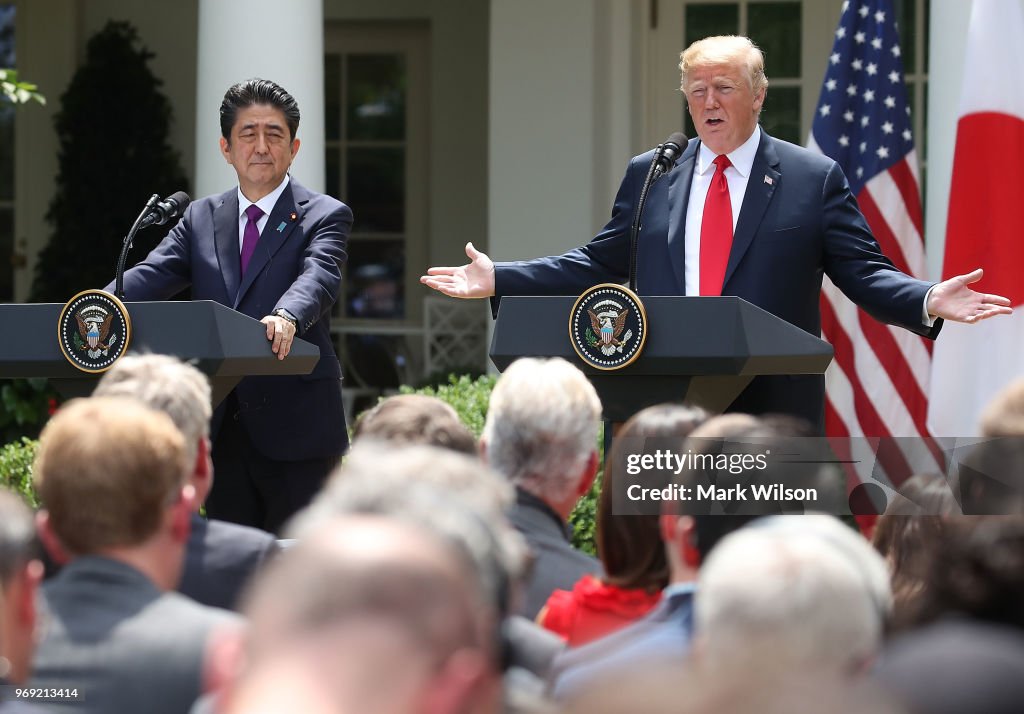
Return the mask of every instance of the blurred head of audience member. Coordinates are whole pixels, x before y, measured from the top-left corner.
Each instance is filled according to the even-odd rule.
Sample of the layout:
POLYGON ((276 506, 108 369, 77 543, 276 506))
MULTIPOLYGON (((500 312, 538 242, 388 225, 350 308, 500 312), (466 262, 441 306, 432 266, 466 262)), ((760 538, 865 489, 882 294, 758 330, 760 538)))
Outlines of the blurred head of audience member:
POLYGON ((43 506, 39 517, 40 536, 59 562, 85 555, 102 555, 125 562, 146 574, 162 590, 172 590, 178 584, 189 528, 189 517, 195 507, 195 490, 187 481, 191 470, 185 440, 169 417, 128 398, 100 397, 69 402, 48 422, 41 435, 33 478, 43 506))
MULTIPOLYGON (((615 435, 611 457, 606 460, 597 507, 596 536, 598 554, 604 569, 604 577, 586 575, 570 590, 555 590, 538 617, 538 622, 564 638, 570 646, 577 646, 614 631, 644 615, 656 605, 662 590, 669 584, 669 568, 659 528, 659 513, 630 510, 615 513, 616 489, 625 489, 625 478, 617 478, 617 471, 625 466, 627 455, 655 442, 679 452, 687 435, 707 417, 705 412, 699 408, 670 405, 659 405, 642 410, 629 419, 615 435)), ((666 487, 670 481, 645 478, 644 485, 653 488, 666 487)))
POLYGON ((1003 389, 987 406, 981 416, 981 432, 983 436, 998 437, 1024 436, 1024 377, 1015 381, 1003 389))
POLYGON ((481 448, 489 465, 518 488, 542 500, 565 520, 578 500, 590 488, 598 467, 597 440, 601 414, 601 405, 595 390, 580 370, 563 359, 522 358, 514 362, 499 378, 490 399, 481 448))
POLYGON ((902 632, 888 643, 874 673, 876 679, 900 698, 916 714, 950 714, 967 711, 978 714, 1008 714, 1019 711, 1024 697, 1024 520, 1018 517, 952 518, 930 545, 929 569, 921 595, 917 627, 902 632))
POLYGON ((899 486, 900 497, 890 500, 885 513, 879 517, 872 535, 872 543, 886 561, 890 572, 894 602, 893 627, 898 628, 903 626, 907 617, 915 610, 916 600, 923 588, 933 544, 940 536, 949 516, 959 512, 959 507, 945 476, 930 473, 915 475, 899 486), (929 515, 911 515, 915 513, 929 515))
POLYGON ((217 699, 218 712, 254 714, 300 711, 309 714, 336 712, 435 714, 494 711, 495 686, 491 668, 475 615, 483 607, 474 562, 458 543, 420 524, 385 515, 348 515, 324 521, 305 534, 301 541, 279 557, 257 578, 244 609, 251 621, 251 632, 237 676, 217 699))
POLYGON ((439 447, 473 456, 477 454, 476 438, 460 420, 455 410, 445 402, 435 397, 411 394, 388 397, 372 408, 362 413, 353 428, 353 440, 361 442, 373 439, 389 443, 406 445, 419 444, 439 447))
POLYGON ((124 355, 100 378, 92 397, 121 397, 135 399, 151 409, 164 413, 172 420, 185 438, 186 459, 191 470, 190 482, 195 490, 196 509, 203 503, 211 488, 213 475, 210 447, 209 429, 212 410, 211 390, 208 379, 198 369, 172 356, 156 354, 124 355))
POLYGON ((11 492, 0 488, 0 683, 25 684, 28 680, 34 646, 37 614, 36 605, 36 593, 43 574, 43 566, 39 559, 33 514, 21 499, 11 492))
POLYGON ((884 562, 863 537, 831 515, 769 516, 729 535, 719 543, 701 568, 695 606, 695 651, 703 668, 729 669, 741 677, 748 667, 756 672, 775 667, 780 671, 818 671, 837 675, 862 672, 878 651, 892 599, 884 562))

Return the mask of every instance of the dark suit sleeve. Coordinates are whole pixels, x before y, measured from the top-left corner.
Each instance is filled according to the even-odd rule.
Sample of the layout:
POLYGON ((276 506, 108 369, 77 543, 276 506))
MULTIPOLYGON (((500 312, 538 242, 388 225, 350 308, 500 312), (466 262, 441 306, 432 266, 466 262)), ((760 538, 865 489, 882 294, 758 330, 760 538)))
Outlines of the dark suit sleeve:
MULTIPOLYGON (((127 301, 165 300, 172 297, 191 285, 191 239, 194 204, 189 206, 184 215, 170 232, 149 254, 146 259, 124 273, 124 289, 127 301)), ((112 293, 115 285, 112 281, 105 289, 112 293)))
POLYGON ((629 257, 629 235, 638 193, 646 171, 635 158, 630 164, 616 196, 610 220, 598 234, 586 245, 558 256, 553 256, 524 261, 495 264, 495 293, 498 297, 505 295, 574 295, 602 282, 623 283, 628 279, 629 257))
POLYGON ((301 269, 293 283, 278 300, 275 307, 287 310, 298 319, 298 334, 302 335, 322 317, 330 311, 339 294, 342 280, 342 266, 347 258, 347 239, 353 220, 353 215, 349 207, 331 199, 335 205, 332 210, 324 215, 310 230, 311 237, 303 254, 301 269))
POLYGON ((932 327, 926 326, 922 321, 926 293, 933 283, 913 278, 898 270, 882 252, 857 204, 842 170, 834 161, 826 176, 822 191, 823 206, 824 264, 826 274, 845 295, 877 320, 904 328, 923 336, 934 338, 941 328, 942 320, 937 320, 932 327))

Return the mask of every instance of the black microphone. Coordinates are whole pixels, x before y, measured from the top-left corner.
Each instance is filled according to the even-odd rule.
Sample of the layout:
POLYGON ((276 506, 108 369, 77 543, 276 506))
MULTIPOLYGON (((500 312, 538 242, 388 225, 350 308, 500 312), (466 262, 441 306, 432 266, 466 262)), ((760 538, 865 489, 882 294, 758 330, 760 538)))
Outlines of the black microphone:
POLYGON ((657 147, 641 188, 630 230, 629 263, 629 288, 636 292, 636 264, 638 245, 638 236, 648 192, 655 181, 673 168, 675 162, 682 153, 684 148, 688 144, 684 133, 676 132, 669 136, 667 140, 657 147))
POLYGON ((671 170, 675 162, 681 155, 687 144, 687 138, 682 132, 675 132, 668 137, 656 150, 656 165, 654 179, 655 180, 671 170))
POLYGON ((190 202, 190 197, 184 192, 178 191, 165 199, 156 203, 152 208, 150 213, 144 218, 140 226, 142 228, 152 225, 161 225, 173 218, 179 217, 184 211, 190 202))

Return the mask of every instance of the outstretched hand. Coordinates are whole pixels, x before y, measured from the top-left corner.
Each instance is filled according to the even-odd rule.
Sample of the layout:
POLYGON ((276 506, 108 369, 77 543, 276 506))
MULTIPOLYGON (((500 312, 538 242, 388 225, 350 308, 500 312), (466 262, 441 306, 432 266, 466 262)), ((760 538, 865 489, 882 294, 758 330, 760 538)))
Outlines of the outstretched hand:
POLYGON ((420 278, 421 283, 451 297, 464 298, 480 298, 494 296, 495 288, 494 264, 486 254, 476 250, 471 242, 466 245, 465 251, 471 262, 460 267, 437 267, 429 268, 426 275, 420 278))
POLYGON ((974 323, 998 315, 1012 313, 1011 303, 1009 299, 1000 295, 978 293, 967 286, 982 279, 983 271, 980 267, 968 274, 956 276, 935 285, 929 296, 927 308, 929 314, 934 316, 957 322, 974 323))

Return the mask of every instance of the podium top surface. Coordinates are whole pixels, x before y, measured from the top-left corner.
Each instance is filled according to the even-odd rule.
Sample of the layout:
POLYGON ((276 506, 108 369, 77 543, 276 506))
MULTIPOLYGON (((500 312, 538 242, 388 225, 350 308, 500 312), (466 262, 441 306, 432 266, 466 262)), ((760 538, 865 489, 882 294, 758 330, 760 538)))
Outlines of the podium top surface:
MULTIPOLYGON (((125 302, 132 322, 132 334, 128 353, 148 352, 172 355, 190 361, 211 378, 262 375, 309 374, 319 361, 319 347, 296 337, 287 360, 277 360, 266 337, 265 326, 259 321, 213 301, 165 302, 125 302)), ((28 378, 32 377, 77 378, 89 377, 65 360, 58 342, 58 319, 64 304, 52 303, 0 304, 0 320, 11 336, 0 355, 0 378, 28 378)))
MULTIPOLYGON (((636 361, 613 374, 652 375, 723 375, 822 374, 832 359, 834 349, 827 342, 738 297, 642 296, 642 300, 648 321, 647 343, 636 361)), ((560 356, 581 368, 585 373, 595 374, 601 371, 584 363, 575 352, 569 337, 568 324, 577 296, 508 296, 501 299, 490 352, 491 358, 500 371, 520 356, 560 356)))

